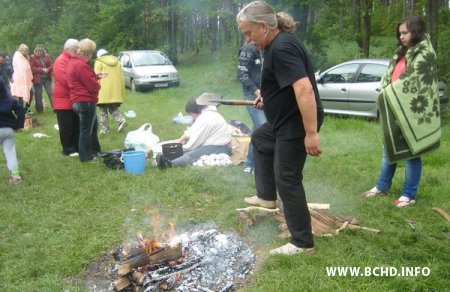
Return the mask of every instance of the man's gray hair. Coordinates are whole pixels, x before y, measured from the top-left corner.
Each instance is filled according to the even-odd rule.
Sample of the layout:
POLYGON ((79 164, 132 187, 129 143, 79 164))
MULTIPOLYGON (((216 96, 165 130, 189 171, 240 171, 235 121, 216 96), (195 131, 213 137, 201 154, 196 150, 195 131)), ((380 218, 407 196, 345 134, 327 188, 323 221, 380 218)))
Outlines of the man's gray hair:
POLYGON ((71 52, 75 52, 78 46, 79 41, 75 39, 69 39, 65 42, 64 46, 64 50, 71 51, 71 52))

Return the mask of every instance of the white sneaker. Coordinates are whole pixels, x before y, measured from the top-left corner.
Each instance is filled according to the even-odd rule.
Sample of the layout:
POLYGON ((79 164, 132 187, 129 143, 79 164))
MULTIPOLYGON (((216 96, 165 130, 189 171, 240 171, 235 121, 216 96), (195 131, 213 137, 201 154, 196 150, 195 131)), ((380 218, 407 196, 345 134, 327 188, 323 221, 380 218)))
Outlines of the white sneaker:
POLYGON ((365 192, 364 192, 360 194, 367 198, 372 197, 380 196, 385 195, 386 195, 386 193, 380 190, 376 188, 376 186, 371 189, 365 192))
POLYGON ((272 255, 276 254, 291 255, 295 255, 299 254, 310 253, 314 252, 315 248, 314 247, 310 248, 304 248, 298 247, 292 244, 292 243, 288 243, 278 248, 270 250, 270 254, 272 255))
POLYGON ((405 196, 401 196, 400 198, 395 201, 394 202, 395 205, 400 208, 414 204, 416 201, 405 196))
POLYGON ((245 167, 244 169, 244 173, 248 175, 253 175, 254 173, 254 171, 252 167, 245 167))
POLYGON ((68 155, 70 157, 78 157, 79 155, 79 153, 75 152, 68 155))

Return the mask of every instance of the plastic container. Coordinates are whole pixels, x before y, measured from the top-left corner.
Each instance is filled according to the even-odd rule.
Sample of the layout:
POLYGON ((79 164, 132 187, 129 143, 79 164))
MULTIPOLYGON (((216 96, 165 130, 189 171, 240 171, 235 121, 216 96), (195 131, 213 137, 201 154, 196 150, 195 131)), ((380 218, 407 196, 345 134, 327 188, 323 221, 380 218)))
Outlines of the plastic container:
POLYGON ((146 153, 143 151, 127 151, 122 154, 122 159, 124 163, 124 168, 126 172, 136 175, 145 173, 146 167, 146 153))
POLYGON ((162 145, 162 153, 164 156, 165 157, 170 160, 173 160, 183 155, 183 151, 182 144, 180 143, 167 143, 162 145))

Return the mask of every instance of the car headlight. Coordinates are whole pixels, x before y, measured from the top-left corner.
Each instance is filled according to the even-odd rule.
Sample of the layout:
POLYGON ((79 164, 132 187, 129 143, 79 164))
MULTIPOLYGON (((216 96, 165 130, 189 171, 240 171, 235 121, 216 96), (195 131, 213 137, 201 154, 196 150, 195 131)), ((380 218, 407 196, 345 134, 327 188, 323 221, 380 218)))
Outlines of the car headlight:
POLYGON ((178 77, 178 73, 177 72, 173 72, 168 75, 171 77, 178 77))

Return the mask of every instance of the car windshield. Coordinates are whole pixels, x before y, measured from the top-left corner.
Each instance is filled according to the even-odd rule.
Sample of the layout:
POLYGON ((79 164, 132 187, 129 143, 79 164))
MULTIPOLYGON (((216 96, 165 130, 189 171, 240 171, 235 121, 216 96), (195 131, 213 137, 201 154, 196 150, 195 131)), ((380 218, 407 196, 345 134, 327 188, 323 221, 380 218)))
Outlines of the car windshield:
POLYGON ((133 62, 135 67, 142 66, 146 66, 165 65, 169 65, 171 64, 167 57, 166 56, 159 53, 145 52, 146 53, 133 54, 133 62))

